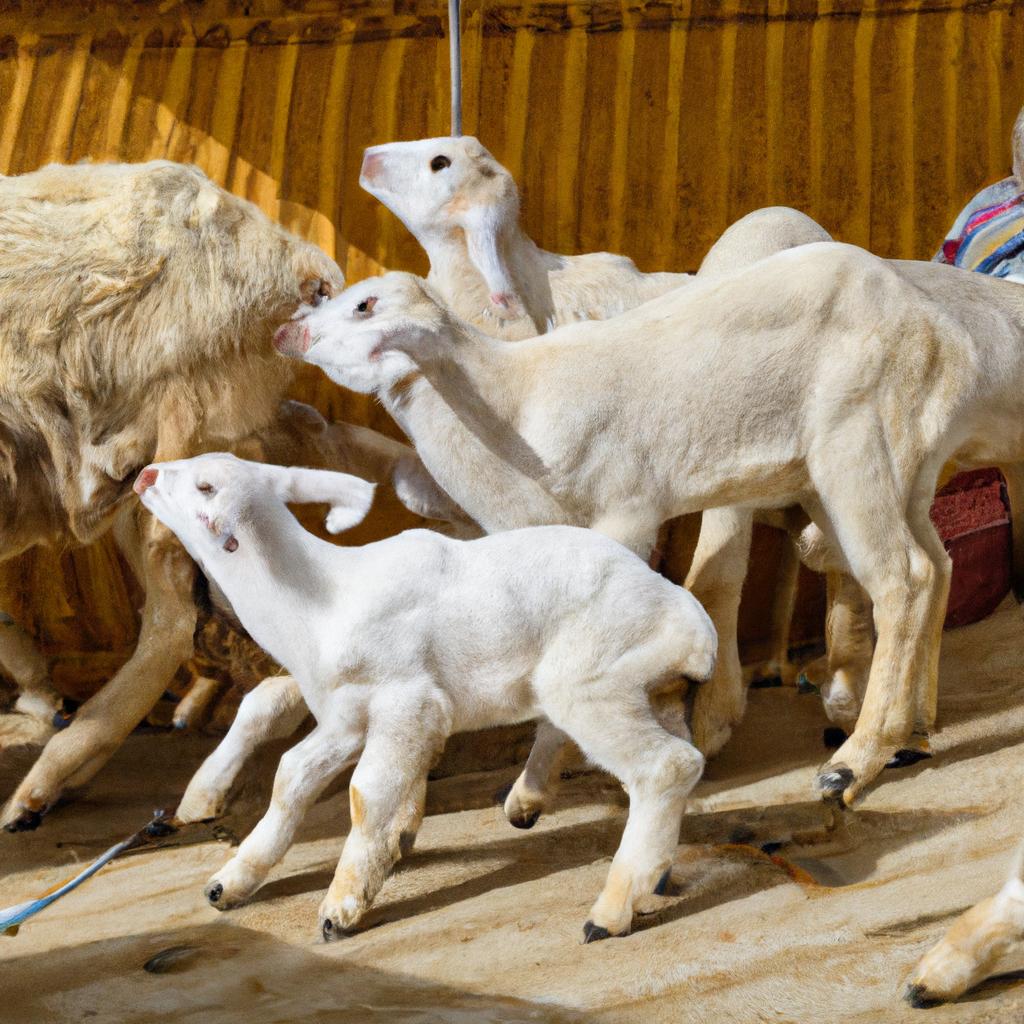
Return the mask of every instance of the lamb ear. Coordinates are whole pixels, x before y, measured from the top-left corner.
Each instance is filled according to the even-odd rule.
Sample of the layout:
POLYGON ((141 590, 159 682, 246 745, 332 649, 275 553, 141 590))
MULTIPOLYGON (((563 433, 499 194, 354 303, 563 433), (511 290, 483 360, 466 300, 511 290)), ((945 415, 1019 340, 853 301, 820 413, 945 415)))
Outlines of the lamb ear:
POLYGON ((493 204, 472 206, 461 218, 466 237, 468 254, 486 282, 492 303, 513 318, 523 315, 523 304, 517 288, 502 252, 501 239, 506 213, 501 207, 493 204))
POLYGON ((338 534, 355 526, 364 520, 372 505, 376 485, 361 478, 341 473, 335 473, 331 476, 338 479, 331 482, 336 491, 331 500, 331 507, 325 521, 326 528, 330 534, 338 534))

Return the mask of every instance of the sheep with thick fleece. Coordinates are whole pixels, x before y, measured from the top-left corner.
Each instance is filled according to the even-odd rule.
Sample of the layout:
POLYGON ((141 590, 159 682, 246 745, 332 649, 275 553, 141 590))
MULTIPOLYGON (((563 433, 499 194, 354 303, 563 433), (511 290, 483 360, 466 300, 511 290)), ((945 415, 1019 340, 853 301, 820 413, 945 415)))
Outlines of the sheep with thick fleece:
POLYGON ((218 454, 148 466, 134 484, 145 506, 173 531, 224 593, 251 636, 289 670, 317 721, 316 729, 281 759, 269 811, 205 888, 212 905, 226 909, 250 897, 290 845, 303 815, 333 777, 357 760, 350 787, 351 828, 333 881, 320 909, 320 932, 330 940, 358 923, 421 822, 428 770, 451 733, 517 722, 540 715, 577 742, 588 758, 620 778, 630 797, 629 819, 605 886, 583 929, 586 941, 629 932, 636 902, 656 890, 671 864, 686 798, 702 772, 703 757, 678 730, 678 707, 688 679, 705 680, 713 672, 716 638, 710 620, 693 596, 656 574, 627 549, 595 532, 566 527, 519 530, 468 542, 418 530, 360 548, 336 548, 305 531, 286 508, 285 501, 330 501, 336 528, 360 522, 371 504, 373 485, 348 475, 268 466, 218 454))
POLYGON ((928 515, 938 475, 949 458, 976 464, 1024 461, 1024 294, 1018 286, 930 263, 882 260, 851 245, 821 243, 788 250, 737 271, 699 280, 609 321, 574 324, 515 346, 495 342, 456 317, 421 279, 402 273, 364 281, 316 309, 304 310, 274 336, 278 349, 319 366, 338 384, 379 395, 412 439, 429 472, 489 532, 543 521, 592 526, 645 554, 664 519, 703 508, 802 506, 873 602, 877 638, 863 710, 853 733, 819 774, 818 787, 851 803, 902 746, 932 730, 936 712, 938 644, 951 566, 928 515), (435 412, 444 404, 470 429, 475 444, 450 445, 449 421, 435 412))
MULTIPOLYGON (((342 272, 324 253, 275 224, 253 205, 224 191, 194 167, 156 160, 147 164, 52 165, 22 176, 0 178, 0 516, 0 558, 10 558, 36 544, 87 544, 112 527, 140 467, 157 458, 176 458, 230 445, 271 421, 290 379, 268 345, 272 330, 299 305, 331 294, 343 284, 342 272)), ((131 540, 137 574, 147 594, 139 641, 131 658, 62 732, 52 737, 0 817, 0 823, 12 830, 33 827, 64 790, 87 783, 152 706, 192 649, 197 610, 193 599, 194 565, 162 525, 141 522, 131 540)), ((41 655, 11 618, 0 614, 0 663, 22 691, 14 714, 0 719, 0 736, 23 736, 26 717, 48 723, 59 703, 41 655)))

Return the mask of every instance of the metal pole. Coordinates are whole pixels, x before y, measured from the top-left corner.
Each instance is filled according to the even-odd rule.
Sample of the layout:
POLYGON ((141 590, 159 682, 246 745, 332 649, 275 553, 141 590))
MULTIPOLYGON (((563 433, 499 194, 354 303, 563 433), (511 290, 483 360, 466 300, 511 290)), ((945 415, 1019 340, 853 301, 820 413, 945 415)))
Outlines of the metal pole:
POLYGON ((462 132, 461 77, 461 56, 460 39, 461 35, 460 0, 449 0, 450 69, 451 73, 451 135, 455 137, 461 136, 462 132))

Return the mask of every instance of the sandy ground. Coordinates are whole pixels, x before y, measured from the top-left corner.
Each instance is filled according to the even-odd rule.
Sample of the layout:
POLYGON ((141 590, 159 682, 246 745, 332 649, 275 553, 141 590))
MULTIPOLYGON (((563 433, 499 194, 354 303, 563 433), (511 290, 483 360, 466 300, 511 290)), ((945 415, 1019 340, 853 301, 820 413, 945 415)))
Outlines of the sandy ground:
MULTIPOLYGON (((205 905, 201 886, 255 819, 267 788, 272 756, 259 759, 217 838, 206 828, 163 848, 128 855, 0 943, 0 1019, 23 1022, 354 1022, 728 1022, 785 1024, 1024 1021, 1024 987, 1013 975, 990 981, 953 1006, 913 1011, 899 999, 905 975, 955 914, 998 887, 1024 825, 1020 767, 1024 743, 1024 613, 1010 599, 986 622, 945 635, 937 757, 912 768, 889 772, 854 812, 830 812, 810 795, 814 768, 826 758, 820 737, 825 721, 817 698, 780 690, 754 690, 746 722, 700 784, 685 822, 673 875, 679 894, 655 899, 631 937, 581 946, 581 925, 601 885, 624 822, 624 798, 616 782, 594 772, 565 780, 557 808, 528 833, 510 828, 491 799, 511 770, 432 782, 427 817, 416 850, 387 883, 364 932, 327 946, 316 939, 316 913, 347 828, 347 800, 340 790, 317 805, 290 854, 250 905, 222 915, 205 905), (772 860, 757 848, 768 841, 784 844, 772 860), (157 973, 143 969, 150 959, 168 949, 157 973)), ((82 799, 53 813, 36 834, 0 835, 0 906, 31 897, 145 822, 155 807, 170 806, 212 741, 169 734, 136 734, 82 799)), ((10 754, 0 764, 0 789, 7 794, 25 766, 10 754)), ((1007 972, 1024 966, 1024 949, 999 966, 1007 972)))

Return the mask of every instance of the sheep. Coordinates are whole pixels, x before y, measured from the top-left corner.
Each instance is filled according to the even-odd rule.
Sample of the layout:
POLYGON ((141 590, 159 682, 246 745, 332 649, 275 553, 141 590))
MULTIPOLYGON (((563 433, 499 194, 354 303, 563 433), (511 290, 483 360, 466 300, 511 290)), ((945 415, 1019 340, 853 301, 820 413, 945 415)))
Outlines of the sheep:
POLYGON ((864 705, 855 730, 816 777, 821 794, 851 803, 914 734, 927 735, 935 721, 938 643, 949 581, 949 560, 927 514, 939 472, 951 457, 973 464, 1022 460, 1024 440, 1017 426, 1024 375, 1024 294, 1012 284, 930 263, 888 261, 841 243, 815 243, 776 254, 745 268, 697 281, 609 321, 574 324, 510 347, 493 341, 449 312, 427 284, 410 274, 392 274, 362 282, 316 309, 303 309, 274 335, 277 350, 321 367, 336 384, 378 396, 405 429, 434 479, 489 533, 544 521, 590 526, 645 554, 664 519, 705 508, 801 506, 873 602, 877 639, 864 705))
MULTIPOLYGON (((629 258, 605 253, 566 256, 543 251, 523 231, 519 222, 519 193, 512 175, 474 137, 466 136, 380 144, 366 149, 359 184, 397 215, 422 245, 430 260, 428 281, 456 314, 495 337, 517 341, 573 321, 609 318, 665 292, 695 280, 689 274, 665 273, 642 274, 629 258)), ((706 513, 686 584, 707 607, 719 631, 721 655, 715 685, 701 689, 694 710, 694 739, 707 755, 723 747, 745 704, 745 690, 735 635, 740 595, 748 564, 752 512, 716 511, 706 513)), ((697 273, 702 278, 749 264, 780 250, 832 239, 822 227, 795 209, 772 207, 750 213, 731 226, 708 252, 697 273)), ((789 625, 795 601, 798 563, 793 545, 786 540, 773 616, 771 654, 753 674, 795 681, 796 672, 788 659, 789 625)), ((754 518, 785 529, 788 524, 762 512, 754 518)))
POLYGON ((959 916, 940 941, 928 951, 912 972, 905 991, 905 998, 914 1006, 920 1008, 955 999, 984 979, 1009 947, 1024 938, 1024 846, 1016 852, 1010 876, 997 894, 980 902, 959 916))
MULTIPOLYGON (((112 528, 139 468, 156 458, 170 459, 228 445, 270 421, 290 379, 268 344, 271 331, 302 302, 314 303, 343 286, 341 271, 325 254, 274 224, 254 206, 216 186, 197 169, 163 160, 144 164, 52 165, 22 176, 0 178, 0 454, 0 557, 10 558, 36 544, 88 544, 112 528)), ((91 778, 160 695, 180 664, 190 656, 196 618, 193 562, 159 523, 128 523, 137 573, 147 595, 138 646, 129 662, 80 710, 71 726, 52 737, 0 816, 7 829, 33 828, 62 792, 91 778)), ((0 663, 22 691, 14 714, 0 722, 0 735, 28 715, 47 722, 59 704, 42 660, 20 628, 9 621, 0 630, 0 663)))
POLYGON ((204 890, 213 907, 227 910, 250 897, 289 848, 302 816, 333 777, 356 761, 349 788, 351 827, 333 880, 319 911, 320 933, 329 941, 358 925, 423 819, 427 772, 452 732, 523 721, 538 715, 576 741, 589 758, 620 778, 630 796, 629 819, 604 888, 584 925, 584 942, 628 933, 637 901, 660 889, 672 863, 686 798, 703 771, 703 758, 678 727, 677 708, 689 680, 704 680, 713 671, 716 641, 712 624, 694 597, 652 571, 634 554, 596 532, 561 526, 514 531, 464 542, 417 529, 362 548, 337 548, 304 531, 283 502, 330 499, 337 529, 360 522, 371 504, 373 485, 353 476, 248 463, 223 453, 153 464, 142 471, 134 486, 144 505, 174 532, 225 594, 251 636, 289 670, 318 724, 312 733, 281 758, 269 810, 204 890))
POLYGON ((605 319, 687 282, 691 275, 678 273, 642 273, 628 257, 604 253, 564 256, 541 250, 519 227, 519 191, 510 173, 471 135, 384 144, 366 149, 359 184, 396 214, 425 249, 431 261, 429 281, 462 317, 507 340, 527 338, 573 320, 605 319))

